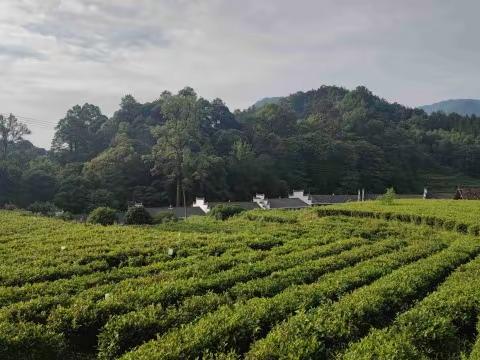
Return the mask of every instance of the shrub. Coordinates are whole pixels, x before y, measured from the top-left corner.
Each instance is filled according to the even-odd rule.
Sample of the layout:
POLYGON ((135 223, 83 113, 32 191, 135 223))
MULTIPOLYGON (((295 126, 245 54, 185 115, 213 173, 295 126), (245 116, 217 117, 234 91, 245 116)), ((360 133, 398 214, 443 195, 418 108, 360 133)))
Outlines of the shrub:
MULTIPOLYGON (((296 223, 297 221, 296 219, 292 218, 288 218, 274 215, 268 214, 267 215, 265 211, 261 211, 263 215, 259 215, 260 213, 261 212, 248 213, 246 214, 246 218, 251 221, 266 222, 283 224, 286 223, 296 223)), ((329 216, 331 215, 326 215, 329 216)))
POLYGON ((473 235, 478 236, 480 235, 480 225, 473 225, 469 227, 469 233, 473 235))
POLYGON ((74 215, 67 211, 63 211, 56 215, 57 218, 66 221, 70 221, 74 220, 74 215))
POLYGON ((380 200, 382 204, 387 205, 391 205, 394 203, 396 196, 396 195, 395 191, 393 187, 387 189, 385 194, 380 197, 380 200))
POLYGON ((59 209, 53 204, 49 202, 35 202, 29 206, 27 210, 31 211, 32 213, 39 214, 46 216, 55 216, 55 213, 59 211, 59 209))
POLYGON ((174 213, 170 212, 164 212, 156 214, 153 218, 153 223, 158 224, 166 223, 171 222, 176 222, 178 219, 174 213))
POLYGON ((219 220, 225 220, 233 216, 241 213, 247 210, 235 205, 217 205, 211 210, 210 215, 215 218, 219 220))
POLYGON ((87 220, 89 223, 96 224, 100 224, 105 226, 114 224, 117 219, 116 211, 114 209, 107 207, 98 207, 90 213, 87 220))
POLYGON ((463 223, 457 223, 455 227, 455 229, 457 232, 467 234, 468 232, 468 225, 463 223))
POLYGON ((125 224, 131 225, 135 225, 152 224, 153 220, 151 216, 143 206, 133 206, 128 209, 126 214, 125 217, 125 224))

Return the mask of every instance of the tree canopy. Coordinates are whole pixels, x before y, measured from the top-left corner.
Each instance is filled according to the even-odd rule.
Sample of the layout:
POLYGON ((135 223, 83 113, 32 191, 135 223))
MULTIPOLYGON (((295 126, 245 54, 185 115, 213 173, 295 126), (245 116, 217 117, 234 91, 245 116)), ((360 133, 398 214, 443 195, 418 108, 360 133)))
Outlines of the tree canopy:
POLYGON ((54 202, 58 207, 78 214, 102 206, 125 210, 129 202, 141 202, 147 206, 179 205, 191 202, 195 196, 205 196, 209 200, 250 200, 253 193, 262 192, 271 197, 285 196, 293 188, 321 194, 354 193, 361 187, 376 193, 384 193, 386 188, 394 187, 399 193, 421 193, 428 184, 428 174, 453 173, 480 179, 480 119, 474 116, 426 112, 385 101, 362 86, 352 90, 330 86, 323 86, 317 89, 261 103, 246 110, 232 112, 221 99, 207 100, 188 87, 175 94, 165 91, 153 102, 140 103, 132 95, 125 95, 113 117, 104 116, 99 107, 91 104, 76 105, 59 121, 50 152, 36 148, 22 138, 30 131, 13 116, 0 118, 0 139, 2 143, 2 157, 0 161, 0 204, 13 203, 24 206, 34 202, 54 202))

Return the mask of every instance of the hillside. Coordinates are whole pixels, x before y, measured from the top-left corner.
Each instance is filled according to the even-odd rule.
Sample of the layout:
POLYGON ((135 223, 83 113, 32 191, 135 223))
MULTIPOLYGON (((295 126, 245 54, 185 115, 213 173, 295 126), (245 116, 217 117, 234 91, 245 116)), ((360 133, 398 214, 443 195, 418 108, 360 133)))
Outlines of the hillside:
POLYGON ((37 202, 51 202, 59 209, 76 214, 86 214, 98 207, 106 206, 123 211, 129 202, 140 202, 149 207, 180 206, 192 203, 196 197, 204 197, 209 201, 250 201, 254 193, 264 193, 271 198, 286 196, 292 189, 303 189, 313 194, 354 194, 362 188, 371 193, 382 193, 391 186, 403 194, 422 194, 425 185, 432 191, 453 191, 457 185, 474 184, 480 179, 480 124, 479 118, 437 113, 428 116, 424 111, 389 102, 361 86, 351 90, 333 86, 322 86, 317 89, 263 101, 263 106, 232 113, 221 99, 207 100, 188 87, 175 94, 165 91, 153 102, 140 103, 131 95, 125 96, 112 117, 104 116, 99 107, 92 104, 76 105, 59 121, 50 152, 41 153, 18 145, 8 147, 8 156, 0 161, 0 208, 9 203, 25 209, 37 202))
POLYGON ((0 210, 0 357, 7 360, 22 359, 205 359, 360 359, 397 358, 400 352, 404 359, 425 358, 452 359, 480 351, 480 341, 476 340, 480 292, 480 238, 466 233, 479 234, 479 202, 407 200, 388 206, 372 202, 297 211, 251 211, 225 221, 216 221, 210 218, 192 218, 187 221, 142 227, 84 225, 0 210))
POLYGON ((429 114, 440 111, 448 114, 452 113, 456 113, 460 115, 475 115, 480 116, 480 100, 474 99, 452 99, 443 101, 429 105, 420 106, 421 109, 425 110, 429 114))

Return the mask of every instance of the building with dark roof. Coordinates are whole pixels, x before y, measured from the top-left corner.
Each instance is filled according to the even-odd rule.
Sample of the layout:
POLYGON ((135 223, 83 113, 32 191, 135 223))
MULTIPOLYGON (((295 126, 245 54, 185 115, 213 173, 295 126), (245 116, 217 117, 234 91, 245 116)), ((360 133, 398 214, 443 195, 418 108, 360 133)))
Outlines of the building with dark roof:
POLYGON ((329 205, 349 202, 358 201, 359 201, 358 195, 337 195, 334 194, 330 195, 310 195, 311 203, 313 205, 329 205))
POLYGON ((315 206, 316 205, 327 205, 338 204, 348 202, 358 201, 362 201, 363 196, 363 201, 368 200, 373 200, 377 199, 378 195, 374 194, 366 194, 365 191, 360 191, 355 195, 337 195, 333 194, 329 195, 315 195, 307 194, 302 190, 294 190, 290 196, 289 194, 289 198, 293 198, 298 199, 309 205, 315 206))
POLYGON ((268 209, 299 209, 309 207, 310 205, 299 199, 295 198, 279 198, 275 199, 268 199, 268 209))
POLYGON ((456 200, 480 200, 480 188, 468 187, 458 187, 456 191, 454 198, 456 200))
POLYGON ((245 201, 246 202, 240 202, 230 201, 228 202, 210 202, 208 203, 209 209, 213 209, 215 207, 219 205, 226 205, 237 206, 243 209, 248 210, 260 209, 260 207, 257 203, 253 202, 249 202, 245 201))

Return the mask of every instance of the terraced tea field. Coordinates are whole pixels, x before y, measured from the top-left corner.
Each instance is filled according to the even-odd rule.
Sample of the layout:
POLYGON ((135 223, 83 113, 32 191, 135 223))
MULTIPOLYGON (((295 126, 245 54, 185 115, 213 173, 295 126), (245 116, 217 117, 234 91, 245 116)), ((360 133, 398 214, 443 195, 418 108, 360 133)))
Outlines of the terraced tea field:
POLYGON ((477 338, 480 310, 480 238, 478 234, 480 203, 473 202, 438 202, 403 201, 385 208, 377 202, 297 211, 253 211, 223 222, 205 218, 192 218, 187 221, 148 227, 96 226, 71 223, 12 212, 0 212, 0 359, 377 359, 480 359, 480 342, 477 338))

